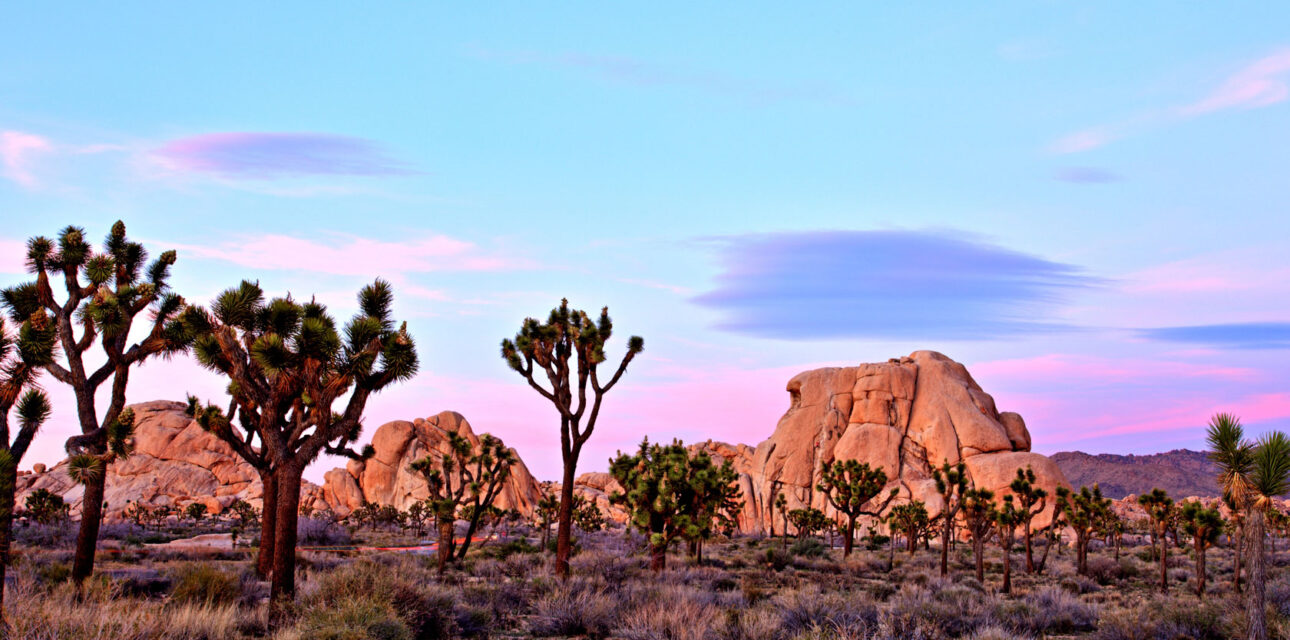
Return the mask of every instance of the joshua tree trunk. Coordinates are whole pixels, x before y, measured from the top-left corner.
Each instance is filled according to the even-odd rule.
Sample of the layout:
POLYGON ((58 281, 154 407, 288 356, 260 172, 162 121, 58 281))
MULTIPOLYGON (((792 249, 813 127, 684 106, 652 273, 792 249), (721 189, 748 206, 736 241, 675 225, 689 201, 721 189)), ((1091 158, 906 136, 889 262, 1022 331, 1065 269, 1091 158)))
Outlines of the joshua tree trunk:
POLYGON ((940 566, 940 573, 942 577, 948 575, 948 556, 952 535, 953 524, 950 518, 946 517, 942 537, 942 544, 940 566))
POLYGON ((1025 519, 1023 523, 1023 531, 1025 552, 1026 564, 1026 570, 1028 574, 1034 574, 1035 568, 1032 552, 1032 539, 1031 528, 1029 519, 1025 519))
POLYGON ((1206 550, 1202 547, 1203 541, 1198 538, 1194 544, 1196 583, 1196 589, 1198 597, 1204 598, 1206 587, 1206 550))
POLYGON ((78 586, 92 574, 95 560, 96 548, 103 512, 102 506, 105 492, 106 474, 106 464, 103 473, 87 479, 82 500, 82 510, 72 571, 72 579, 78 586))
POLYGON ((1265 605, 1266 561, 1264 554, 1264 512, 1258 508, 1249 509, 1244 547, 1249 556, 1247 564, 1248 580, 1248 589, 1246 593, 1246 612, 1248 624, 1247 636, 1248 640, 1267 640, 1267 629, 1265 605))
POLYGON ((1009 547, 1005 547, 1003 550, 1003 557, 1004 563, 1002 593, 1009 594, 1011 593, 1011 556, 1009 547))
POLYGON ((1243 522, 1237 528, 1233 539, 1234 555, 1233 588, 1234 592, 1238 593, 1242 593, 1241 579, 1243 555, 1246 544, 1245 527, 1243 522))
POLYGON ((973 553, 975 562, 976 576, 978 583, 984 585, 984 539, 973 538, 973 553))
POLYGON ((0 480, 0 638, 8 637, 9 627, 4 614, 4 591, 11 544, 11 531, 15 506, 16 478, 16 466, 0 470, 7 476, 0 480))
POLYGON ((437 547, 438 569, 440 573, 444 572, 453 554, 454 520, 450 517, 441 517, 437 519, 437 528, 438 542, 437 547))
POLYGON ((570 572, 569 560, 571 549, 571 537, 575 472, 576 461, 580 448, 574 447, 571 460, 565 460, 561 490, 561 499, 558 519, 556 561, 556 572, 558 577, 563 580, 567 580, 570 572))
POLYGON ((911 533, 908 537, 908 554, 912 557, 915 553, 917 541, 917 536, 911 533))
POLYGON ((275 548, 276 527, 277 481, 274 473, 265 471, 260 473, 263 489, 263 504, 261 512, 260 535, 260 544, 257 557, 256 572, 260 578, 267 578, 271 575, 273 568, 273 555, 275 548))
POLYGON ((847 525, 845 531, 843 542, 844 558, 849 557, 853 548, 856 517, 854 516, 848 515, 847 525))
POLYGON ((1160 554, 1159 558, 1160 564, 1161 589, 1163 594, 1168 592, 1168 575, 1167 571, 1168 553, 1168 541, 1163 532, 1160 538, 1160 554))
POLYGON ((667 544, 657 544, 651 543, 650 548, 650 569, 655 572, 662 572, 666 567, 667 544))
POLYGON ((288 606, 294 598, 298 514, 303 468, 284 467, 278 472, 273 565, 270 598, 271 617, 276 623, 284 620, 288 606))

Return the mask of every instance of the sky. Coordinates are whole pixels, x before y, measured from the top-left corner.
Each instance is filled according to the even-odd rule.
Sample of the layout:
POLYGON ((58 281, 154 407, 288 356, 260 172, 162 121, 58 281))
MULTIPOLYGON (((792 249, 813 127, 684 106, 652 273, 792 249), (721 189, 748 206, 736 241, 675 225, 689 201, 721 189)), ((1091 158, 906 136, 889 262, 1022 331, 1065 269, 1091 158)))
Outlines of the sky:
MULTIPOLYGON (((539 478, 559 477, 558 415, 500 359, 498 343, 566 298, 578 309, 609 307, 617 330, 608 357, 619 358, 628 335, 644 336, 646 348, 611 395, 578 469, 595 471, 642 439, 757 443, 769 436, 789 402, 784 383, 806 368, 880 361, 931 348, 963 362, 1001 408, 1024 415, 1038 451, 1141 453, 1203 447, 1204 424, 1218 410, 1238 413, 1253 434, 1290 427, 1290 261, 1290 35, 1290 7, 1279 3, 1005 2, 991 4, 741 3, 735 6, 496 3, 455 7, 418 3, 342 6, 300 2, 191 4, 125 2, 78 5, 25 3, 9 7, 0 48, 0 285, 24 281, 24 241, 75 223, 99 239, 118 218, 154 253, 175 248, 174 289, 197 305, 248 278, 273 295, 315 296, 343 319, 354 313, 357 289, 378 277, 390 280, 421 355, 421 374, 368 402, 365 439, 383 422, 454 410, 513 445, 539 478)), ((223 398, 220 379, 183 357, 149 363, 131 378, 128 400, 223 398)), ((56 462, 74 426, 71 394, 46 377, 57 411, 23 464, 56 462)), ((342 460, 324 457, 306 475, 315 480, 342 460)))

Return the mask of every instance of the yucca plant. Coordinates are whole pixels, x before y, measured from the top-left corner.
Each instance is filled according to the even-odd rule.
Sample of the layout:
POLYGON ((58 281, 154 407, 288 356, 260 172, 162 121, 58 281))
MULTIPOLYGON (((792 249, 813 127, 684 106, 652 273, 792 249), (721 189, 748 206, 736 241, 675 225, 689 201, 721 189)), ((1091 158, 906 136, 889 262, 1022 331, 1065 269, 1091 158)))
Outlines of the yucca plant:
POLYGON ((1207 580, 1206 573, 1206 557, 1208 549, 1216 542, 1224 524, 1221 516, 1216 509, 1206 507, 1197 500, 1183 503, 1179 516, 1183 529, 1192 539, 1195 568, 1195 587, 1197 595, 1202 598, 1205 596, 1207 580))
POLYGON ((27 243, 27 266, 37 279, 4 290, 0 294, 13 322, 24 322, 37 313, 47 313, 55 328, 58 347, 55 359, 42 366, 56 381, 69 386, 75 394, 80 434, 67 439, 66 448, 72 455, 79 479, 84 481, 80 524, 71 577, 79 584, 92 573, 105 492, 106 466, 121 453, 133 427, 132 420, 122 420, 130 371, 154 356, 167 356, 186 350, 193 340, 175 320, 185 301, 169 289, 168 279, 177 254, 167 250, 149 264, 144 246, 127 238, 123 222, 114 223, 99 253, 94 252, 81 227, 67 226, 55 240, 35 236, 27 243), (131 334, 141 313, 151 322, 139 341, 131 343, 131 334), (106 384, 110 390, 104 410, 96 410, 96 392, 106 384), (101 351, 102 364, 95 366, 85 357, 93 351, 101 351), (61 301, 56 299, 55 288, 64 294, 61 301))
POLYGON ((515 453, 506 447, 501 440, 489 434, 484 434, 476 445, 457 433, 447 433, 449 453, 438 455, 431 454, 412 462, 408 469, 423 476, 431 493, 427 502, 434 516, 439 537, 438 550, 439 571, 443 571, 455 554, 457 560, 464 559, 483 515, 491 509, 518 459, 515 453), (469 523, 461 548, 456 547, 453 531, 457 516, 462 514, 469 523))
POLYGON ((1168 593, 1168 577, 1167 573, 1168 557, 1168 542, 1166 534, 1176 515, 1176 510, 1174 502, 1163 489, 1155 488, 1150 492, 1139 496, 1138 501, 1150 519, 1152 543, 1157 549, 1156 553, 1160 568, 1160 585, 1162 593, 1168 593))
POLYGON ((1246 597, 1247 637, 1253 640, 1263 640, 1267 637, 1266 602, 1267 562, 1265 543, 1267 511, 1273 508, 1273 499, 1290 491, 1290 439, 1282 432, 1269 432, 1254 442, 1246 441, 1240 419, 1231 414, 1219 413, 1212 418, 1207 431, 1210 457, 1219 469, 1218 484, 1225 498, 1243 513, 1245 520, 1242 548, 1245 552, 1248 582, 1246 597))
POLYGON ((1042 488, 1036 486, 1036 475, 1031 467, 1027 466, 1024 470, 1018 467, 1016 476, 1009 485, 1012 492, 1016 497, 1022 531, 1026 562, 1026 571, 1033 574, 1035 570, 1035 565, 1032 552, 1032 520, 1045 509, 1047 498, 1047 491, 1042 488))
MULTIPOLYGON (((9 558, 16 497, 17 469, 38 431, 49 416, 50 406, 45 394, 34 387, 41 368, 52 362, 56 333, 52 319, 42 311, 38 311, 21 324, 17 332, 12 332, 0 317, 0 585, 4 584, 9 558), (16 430, 11 429, 10 415, 16 406, 16 430)), ((0 636, 6 628, 3 593, 0 593, 0 636)))
POLYGON ((829 503, 837 511, 847 517, 843 532, 844 559, 850 555, 853 547, 856 521, 861 514, 879 518, 898 494, 899 490, 894 488, 887 494, 884 500, 871 504, 887 484, 888 477, 882 468, 872 469, 868 463, 851 460, 837 460, 821 469, 821 478, 817 489, 824 493, 829 503))
POLYGON ((577 464, 582 448, 594 431, 605 396, 621 379, 631 361, 643 350, 644 340, 638 336, 628 338, 626 352, 608 381, 601 381, 599 366, 606 361, 605 348, 613 333, 613 325, 606 306, 594 322, 586 312, 570 308, 566 298, 551 311, 545 323, 533 318, 526 319, 513 339, 504 339, 501 344, 501 355, 511 369, 520 374, 534 390, 554 405, 560 416, 561 451, 563 467, 560 510, 558 515, 556 573, 562 579, 568 579, 571 547, 573 492, 577 464))
POLYGON ((940 565, 940 576, 948 576, 948 555, 954 527, 954 522, 958 512, 962 508, 963 497, 969 486, 969 480, 964 463, 960 462, 953 466, 946 460, 939 469, 933 469, 932 473, 937 491, 943 501, 940 516, 943 529, 940 565))
POLYGON ((273 511, 271 602, 274 620, 279 620, 294 595, 297 526, 302 473, 323 452, 362 460, 373 453, 370 445, 360 453, 351 448, 361 435, 363 411, 371 395, 393 383, 411 378, 419 368, 415 346, 405 324, 397 328, 392 318, 393 293, 389 284, 379 279, 358 292, 358 311, 342 330, 324 306, 314 301, 298 303, 290 295, 266 301, 259 284, 244 282, 219 294, 209 312, 201 307, 187 306, 180 319, 186 330, 195 336, 194 353, 201 365, 228 378, 229 411, 209 404, 199 412, 205 417, 200 423, 250 464, 266 464, 277 493, 265 496, 265 512, 273 511))

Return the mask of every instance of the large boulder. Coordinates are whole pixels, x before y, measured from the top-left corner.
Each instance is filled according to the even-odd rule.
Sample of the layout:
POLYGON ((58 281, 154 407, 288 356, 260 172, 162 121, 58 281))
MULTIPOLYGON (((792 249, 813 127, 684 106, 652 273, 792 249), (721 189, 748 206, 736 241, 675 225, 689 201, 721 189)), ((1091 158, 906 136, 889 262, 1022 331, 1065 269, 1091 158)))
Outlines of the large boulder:
MULTIPOLYGON (((424 478, 408 469, 413 462, 427 455, 440 456, 449 452, 447 435, 454 433, 464 437, 474 445, 478 445, 479 439, 464 416, 456 412, 446 411, 424 419, 388 422, 377 429, 372 440, 375 455, 363 461, 352 461, 343 469, 333 469, 326 474, 322 491, 325 498, 338 515, 345 516, 365 501, 403 509, 430 496, 424 478)), ((539 485, 516 453, 517 460, 494 505, 502 509, 513 509, 526 516, 531 515, 541 495, 539 485)))
MULTIPOLYGON (((775 494, 784 493, 790 509, 811 505, 831 515, 835 512, 818 488, 821 469, 835 460, 855 459, 886 471, 890 487, 898 490, 897 502, 921 499, 935 516, 943 507, 931 471, 945 463, 964 464, 974 484, 1005 496, 1018 469, 1033 468, 1039 485, 1054 497, 1057 486, 1070 486, 1056 465, 1045 456, 1030 452, 1031 437, 1020 415, 998 411, 992 397, 979 387, 964 366, 939 353, 920 350, 907 357, 852 367, 816 369, 797 375, 786 384, 791 403, 770 438, 753 448, 710 443, 692 446, 722 458, 733 458, 746 501, 739 522, 742 531, 766 531, 775 494)), ((1048 499, 1046 509, 1036 518, 1035 526, 1042 527, 1050 522, 1054 498, 1048 499)))
MULTIPOLYGON (((105 499, 107 504, 106 519, 119 519, 133 502, 151 507, 164 506, 183 507, 192 502, 203 502, 211 513, 219 513, 236 499, 245 500, 258 508, 262 505, 263 489, 257 473, 220 440, 205 431, 186 415, 184 402, 155 401, 132 405, 136 418, 134 453, 108 466, 105 499)), ((20 506, 29 493, 38 489, 45 489, 65 497, 74 515, 79 514, 83 488, 70 480, 65 460, 51 468, 35 464, 32 472, 20 475, 17 482, 17 499, 20 506)), ((322 490, 316 485, 306 482, 302 488, 302 506, 311 509, 326 508, 322 490)))

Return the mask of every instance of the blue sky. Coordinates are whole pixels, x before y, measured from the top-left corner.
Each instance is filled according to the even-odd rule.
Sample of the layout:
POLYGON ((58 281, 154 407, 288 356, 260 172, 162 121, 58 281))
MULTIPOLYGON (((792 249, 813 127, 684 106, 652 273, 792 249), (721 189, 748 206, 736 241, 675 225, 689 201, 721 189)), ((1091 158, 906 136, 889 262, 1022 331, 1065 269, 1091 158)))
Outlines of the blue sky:
MULTIPOLYGON (((372 401, 368 424, 455 409, 516 445, 539 476, 554 476, 557 462, 551 413, 505 369, 495 347, 528 315, 542 315, 564 295, 584 309, 609 304, 621 333, 644 335, 648 349, 617 394, 582 466, 590 470, 643 436, 759 442, 788 404, 782 384, 803 367, 880 360, 931 347, 966 363, 1000 406, 1026 415, 1038 449, 1147 452, 1201 444, 1202 424, 1214 410, 1235 410, 1258 430, 1285 426, 1290 414, 1283 359, 1290 341, 1285 174, 1290 158, 1290 9, 1271 3, 1227 4, 1015 2, 974 9, 951 3, 899 7, 751 4, 734 7, 497 4, 461 11, 412 3, 345 9, 300 3, 224 3, 197 8, 159 3, 9 7, 0 57, 0 280, 21 280, 21 241, 75 222, 98 237, 118 218, 154 249, 178 248, 175 287, 197 303, 247 277, 275 292, 314 293, 347 315, 354 290, 378 275, 392 280, 421 347, 425 375, 372 401)), ((181 362, 151 365, 132 385, 131 400, 219 393, 219 382, 181 362)), ((32 456, 55 461, 69 424, 53 424, 32 456)))

